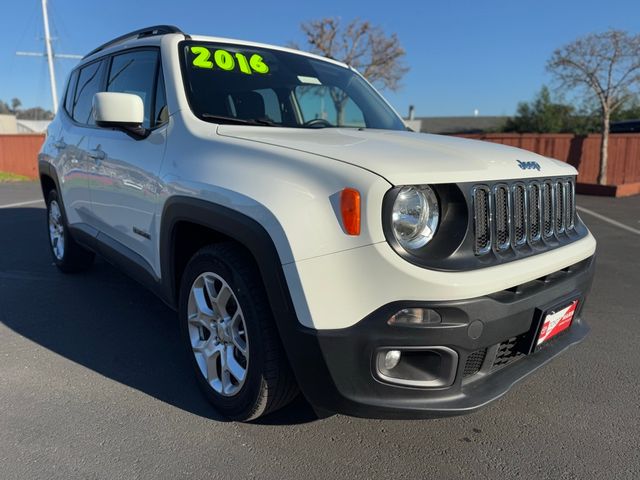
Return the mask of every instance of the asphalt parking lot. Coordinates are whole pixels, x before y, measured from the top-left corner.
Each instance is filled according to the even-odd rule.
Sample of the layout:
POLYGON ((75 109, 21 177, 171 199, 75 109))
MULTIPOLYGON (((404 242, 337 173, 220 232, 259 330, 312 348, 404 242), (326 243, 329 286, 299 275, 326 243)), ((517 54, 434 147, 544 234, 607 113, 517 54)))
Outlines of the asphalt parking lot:
POLYGON ((436 420, 410 421, 366 420, 338 415, 319 420, 302 400, 254 425, 223 422, 201 397, 178 341, 178 327, 173 314, 154 296, 101 260, 90 272, 73 276, 61 275, 52 264, 47 247, 44 204, 30 201, 40 199, 39 186, 33 183, 0 185, 0 458, 0 479, 54 478, 260 478, 378 478, 393 479, 522 478, 631 479, 640 478, 640 262, 640 197, 623 199, 580 197, 577 204, 629 228, 625 229, 584 211, 582 215, 599 242, 597 274, 584 316, 593 328, 587 340, 521 383, 503 398, 474 415, 436 420))

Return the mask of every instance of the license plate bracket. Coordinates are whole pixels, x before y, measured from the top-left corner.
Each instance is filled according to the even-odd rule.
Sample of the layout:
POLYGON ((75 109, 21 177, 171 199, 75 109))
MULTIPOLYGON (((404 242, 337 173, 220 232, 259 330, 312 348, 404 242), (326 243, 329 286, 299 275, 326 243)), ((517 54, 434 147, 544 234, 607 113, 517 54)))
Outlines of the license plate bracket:
POLYGON ((537 309, 533 320, 531 329, 522 341, 520 351, 526 354, 532 353, 545 346, 548 341, 567 331, 573 323, 578 308, 582 301, 582 297, 577 293, 560 301, 556 302, 552 305, 537 309))
POLYGON ((566 306, 556 310, 555 309, 543 315, 541 325, 538 333, 536 337, 536 341, 534 347, 536 349, 540 348, 543 344, 570 328, 574 318, 578 304, 578 300, 576 299, 566 306))

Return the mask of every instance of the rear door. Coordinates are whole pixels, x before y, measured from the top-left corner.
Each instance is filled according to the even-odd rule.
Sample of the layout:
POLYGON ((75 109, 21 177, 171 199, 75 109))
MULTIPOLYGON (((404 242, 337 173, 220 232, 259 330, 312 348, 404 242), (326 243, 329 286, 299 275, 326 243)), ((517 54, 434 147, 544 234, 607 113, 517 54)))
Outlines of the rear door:
POLYGON ((106 67, 106 61, 98 60, 82 67, 72 74, 65 97, 65 101, 60 116, 61 128, 53 143, 54 147, 57 151, 55 166, 60 182, 61 194, 69 224, 80 224, 91 227, 96 227, 92 217, 89 181, 95 166, 91 144, 91 136, 96 130, 93 114, 92 102, 94 94, 102 89, 106 67))
POLYGON ((99 154, 91 182, 92 212, 101 233, 101 239, 126 255, 136 254, 158 273, 157 253, 154 247, 155 215, 161 188, 158 176, 166 147, 168 118, 163 77, 158 49, 135 49, 112 56, 109 61, 105 91, 136 94, 143 100, 145 117, 143 126, 151 131, 145 139, 136 139, 120 130, 97 129, 91 139, 91 149, 99 154))

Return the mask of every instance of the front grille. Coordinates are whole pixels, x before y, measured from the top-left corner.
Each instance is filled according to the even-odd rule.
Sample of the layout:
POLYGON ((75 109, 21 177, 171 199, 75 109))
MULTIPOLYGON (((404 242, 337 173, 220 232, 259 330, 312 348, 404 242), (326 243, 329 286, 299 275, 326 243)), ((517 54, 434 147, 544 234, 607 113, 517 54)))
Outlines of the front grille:
POLYGON ((488 253, 492 248, 499 253, 510 248, 518 248, 527 244, 558 237, 575 228, 575 189, 573 180, 562 179, 560 180, 535 180, 527 183, 519 182, 509 185, 500 183, 492 187, 481 185, 474 186, 472 195, 474 216, 475 252, 477 256, 488 253))
POLYGON ((484 362, 486 356, 487 350, 486 348, 472 352, 467 358, 463 371, 463 378, 469 377, 474 375, 480 371, 484 362))

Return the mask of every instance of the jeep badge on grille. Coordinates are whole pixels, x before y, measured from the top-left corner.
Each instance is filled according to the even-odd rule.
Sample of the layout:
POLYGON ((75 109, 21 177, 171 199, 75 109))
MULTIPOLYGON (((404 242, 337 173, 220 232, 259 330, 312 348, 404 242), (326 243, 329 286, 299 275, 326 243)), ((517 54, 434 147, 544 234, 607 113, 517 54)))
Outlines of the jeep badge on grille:
POLYGON ((515 160, 518 162, 518 166, 523 170, 532 169, 539 171, 541 170, 541 167, 539 163, 534 161, 528 161, 524 162, 520 160, 515 160))

